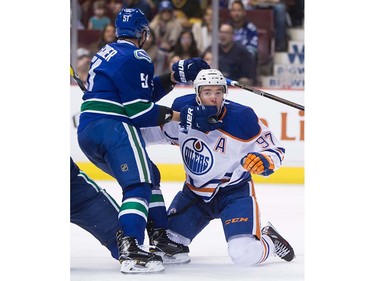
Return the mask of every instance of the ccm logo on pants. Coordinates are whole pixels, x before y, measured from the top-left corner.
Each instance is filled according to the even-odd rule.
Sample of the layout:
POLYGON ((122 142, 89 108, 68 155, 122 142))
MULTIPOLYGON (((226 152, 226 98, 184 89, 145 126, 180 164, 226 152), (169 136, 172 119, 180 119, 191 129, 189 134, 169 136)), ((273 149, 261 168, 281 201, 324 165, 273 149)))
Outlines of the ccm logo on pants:
POLYGON ((231 218, 233 219, 229 219, 225 221, 225 225, 231 224, 231 223, 246 222, 248 221, 248 218, 231 218))

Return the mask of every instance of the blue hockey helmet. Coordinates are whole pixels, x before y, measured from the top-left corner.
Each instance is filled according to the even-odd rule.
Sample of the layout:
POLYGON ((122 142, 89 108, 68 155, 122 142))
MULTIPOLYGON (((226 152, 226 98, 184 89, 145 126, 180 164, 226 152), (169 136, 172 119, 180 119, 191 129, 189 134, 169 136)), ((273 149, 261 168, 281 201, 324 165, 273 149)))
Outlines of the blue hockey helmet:
POLYGON ((123 37, 141 39, 143 32, 147 32, 146 33, 148 39, 150 31, 148 27, 149 23, 146 17, 143 12, 139 9, 123 8, 118 14, 117 18, 115 22, 116 30, 116 37, 123 37))

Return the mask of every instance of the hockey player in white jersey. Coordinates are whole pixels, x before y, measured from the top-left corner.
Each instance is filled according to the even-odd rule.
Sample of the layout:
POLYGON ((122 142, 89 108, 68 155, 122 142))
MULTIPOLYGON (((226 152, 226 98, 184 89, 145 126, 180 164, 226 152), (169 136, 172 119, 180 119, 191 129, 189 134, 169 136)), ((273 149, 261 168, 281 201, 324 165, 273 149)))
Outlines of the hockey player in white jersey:
POLYGON ((172 106, 173 110, 180 112, 181 123, 171 122, 158 127, 144 129, 142 133, 148 144, 165 142, 179 146, 186 174, 186 180, 182 190, 176 195, 168 209, 168 234, 171 239, 186 246, 208 225, 210 221, 217 218, 221 219, 226 239, 228 243, 228 253, 234 263, 246 266, 254 265, 264 262, 272 253, 287 261, 293 260, 295 256, 293 248, 270 224, 261 229, 259 207, 256 198, 252 174, 268 176, 275 172, 282 164, 285 151, 275 136, 259 119, 252 108, 227 100, 227 83, 221 72, 215 69, 206 69, 199 72, 194 82, 195 94, 183 96, 176 99, 172 106))

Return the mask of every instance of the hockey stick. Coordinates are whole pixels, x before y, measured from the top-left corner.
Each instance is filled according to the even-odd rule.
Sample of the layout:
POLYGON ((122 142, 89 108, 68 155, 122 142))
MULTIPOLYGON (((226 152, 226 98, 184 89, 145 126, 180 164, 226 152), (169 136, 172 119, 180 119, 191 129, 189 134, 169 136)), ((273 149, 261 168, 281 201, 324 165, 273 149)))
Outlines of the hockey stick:
MULTIPOLYGON (((71 76, 75 81, 78 85, 82 91, 83 93, 87 90, 83 82, 75 72, 72 66, 70 64, 70 74, 71 76)), ((77 115, 78 117, 80 113, 75 113, 72 118, 73 120, 73 125, 76 129, 78 127, 78 123, 76 119, 77 115)))
POLYGON ((302 111, 304 111, 304 106, 293 102, 282 98, 271 94, 260 90, 237 82, 227 78, 227 85, 229 85, 241 88, 256 94, 273 100, 284 104, 293 107, 302 111))
POLYGON ((83 82, 76 73, 71 65, 70 66, 70 74, 71 76, 75 81, 83 92, 85 92, 87 90, 83 82))

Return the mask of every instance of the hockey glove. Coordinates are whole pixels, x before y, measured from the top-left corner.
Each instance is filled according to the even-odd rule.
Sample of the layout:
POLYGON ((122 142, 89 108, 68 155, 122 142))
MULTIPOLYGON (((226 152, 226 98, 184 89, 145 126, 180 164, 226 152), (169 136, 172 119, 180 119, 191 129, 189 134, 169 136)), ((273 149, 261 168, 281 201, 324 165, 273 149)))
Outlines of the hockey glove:
POLYGON ((255 153, 251 153, 247 154, 243 159, 242 157, 241 163, 244 168, 244 169, 253 174, 259 174, 264 176, 268 176, 274 172, 274 167, 275 169, 274 163, 271 157, 265 154, 259 153, 253 152, 255 153))
POLYGON ((223 126, 223 122, 217 119, 217 106, 207 106, 201 105, 199 106, 186 106, 181 109, 180 116, 180 126, 186 130, 189 130, 190 128, 198 130, 202 132, 212 131, 220 128, 223 126))
POLYGON ((184 60, 180 60, 176 62, 172 65, 172 71, 175 71, 174 72, 173 76, 175 80, 179 82, 186 83, 195 79, 200 70, 205 69, 209 69, 210 67, 204 60, 198 57, 193 58, 184 60))

